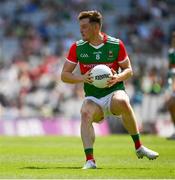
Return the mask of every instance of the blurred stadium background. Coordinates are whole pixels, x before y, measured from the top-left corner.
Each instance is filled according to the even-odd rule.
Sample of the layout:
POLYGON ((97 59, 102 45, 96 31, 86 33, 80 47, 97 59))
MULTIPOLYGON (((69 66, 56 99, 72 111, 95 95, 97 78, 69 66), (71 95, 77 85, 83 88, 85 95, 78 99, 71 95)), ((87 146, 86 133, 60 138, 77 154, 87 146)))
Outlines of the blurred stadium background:
MULTIPOLYGON (((18 135, 22 136, 35 135, 79 135, 79 130, 80 116, 79 112, 83 98, 82 85, 71 85, 65 84, 60 81, 60 72, 66 55, 71 43, 80 38, 77 16, 81 10, 85 10, 98 9, 103 15, 104 19, 103 30, 110 35, 117 37, 124 41, 131 59, 134 70, 134 77, 126 82, 126 89, 131 99, 142 133, 150 133, 163 136, 168 136, 172 133, 174 128, 171 122, 168 112, 163 108, 166 96, 165 97, 166 80, 168 68, 168 62, 167 57, 171 33, 175 28, 175 0, 100 0, 96 1, 92 0, 0 0, 0 135, 18 135)), ((113 118, 107 118, 109 119, 96 128, 97 134, 102 135, 110 133, 118 133, 125 132, 121 124, 120 120, 114 122, 113 118)))

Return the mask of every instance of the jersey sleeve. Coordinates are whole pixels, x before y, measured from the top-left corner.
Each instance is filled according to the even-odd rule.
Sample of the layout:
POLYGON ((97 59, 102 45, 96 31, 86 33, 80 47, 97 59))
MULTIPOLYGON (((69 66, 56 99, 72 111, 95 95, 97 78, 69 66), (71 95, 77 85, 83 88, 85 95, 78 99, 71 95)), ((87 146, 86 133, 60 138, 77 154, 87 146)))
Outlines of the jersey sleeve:
POLYGON ((119 52, 118 59, 118 63, 121 63, 125 61, 128 56, 124 43, 120 40, 119 41, 119 52))
POLYGON ((77 64, 78 63, 76 51, 77 46, 75 42, 74 45, 73 43, 69 50, 69 52, 66 58, 66 60, 72 63, 77 64))

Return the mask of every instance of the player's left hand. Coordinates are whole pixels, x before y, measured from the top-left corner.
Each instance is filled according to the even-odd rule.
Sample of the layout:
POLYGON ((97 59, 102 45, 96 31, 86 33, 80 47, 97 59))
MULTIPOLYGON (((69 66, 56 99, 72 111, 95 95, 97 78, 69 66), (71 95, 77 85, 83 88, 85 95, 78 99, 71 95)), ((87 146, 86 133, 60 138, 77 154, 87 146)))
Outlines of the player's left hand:
POLYGON ((110 78, 107 83, 107 87, 109 87, 109 88, 118 82, 117 74, 115 70, 113 69, 111 69, 113 75, 110 76, 110 78))

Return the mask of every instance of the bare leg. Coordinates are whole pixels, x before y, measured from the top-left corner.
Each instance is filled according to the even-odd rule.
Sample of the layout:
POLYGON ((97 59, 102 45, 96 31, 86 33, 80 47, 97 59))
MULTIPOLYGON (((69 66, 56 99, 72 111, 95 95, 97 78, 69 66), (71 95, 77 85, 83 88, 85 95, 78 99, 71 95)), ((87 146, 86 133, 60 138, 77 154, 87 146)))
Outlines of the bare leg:
POLYGON ((123 123, 128 132, 132 137, 135 144, 136 152, 137 157, 140 158, 146 157, 149 159, 156 159, 159 155, 158 153, 147 148, 142 145, 140 141, 139 135, 139 131, 137 125, 136 119, 132 108, 129 102, 129 99, 127 95, 124 91, 118 91, 114 93, 114 94, 111 101, 111 112, 116 115, 122 115, 122 117, 123 123))
POLYGON ((81 111, 81 136, 83 144, 84 150, 86 157, 86 162, 84 166, 83 165, 83 169, 95 169, 96 167, 95 161, 93 153, 93 147, 95 140, 95 134, 94 129, 92 123, 94 122, 98 122, 103 119, 103 113, 101 107, 100 108, 97 104, 90 100, 85 100, 82 106, 81 111))
POLYGON ((85 149, 89 148, 93 148, 93 145, 95 141, 95 136, 94 129, 92 123, 94 122, 98 122, 103 119, 103 113, 101 108, 96 104, 93 101, 87 100, 83 103, 81 110, 81 136, 84 148, 85 149))
POLYGON ((92 148, 95 141, 95 134, 94 129, 92 123, 93 120, 88 117, 89 115, 89 113, 87 112, 82 115, 81 128, 81 136, 84 148, 84 149, 91 148, 92 148))
MULTIPOLYGON (((175 127, 175 97, 173 96, 171 96, 167 102, 167 107, 169 112, 171 116, 171 120, 175 127)), ((166 139, 172 140, 175 140, 175 131, 171 136, 166 139)))
POLYGON ((175 125, 175 97, 171 97, 167 103, 167 106, 170 113, 173 124, 175 125))
POLYGON ((139 131, 137 125, 135 116, 132 108, 129 102, 129 99, 127 95, 124 91, 117 91, 112 98, 111 105, 111 112, 116 115, 122 115, 122 118, 124 126, 130 135, 134 135, 139 133, 139 131))

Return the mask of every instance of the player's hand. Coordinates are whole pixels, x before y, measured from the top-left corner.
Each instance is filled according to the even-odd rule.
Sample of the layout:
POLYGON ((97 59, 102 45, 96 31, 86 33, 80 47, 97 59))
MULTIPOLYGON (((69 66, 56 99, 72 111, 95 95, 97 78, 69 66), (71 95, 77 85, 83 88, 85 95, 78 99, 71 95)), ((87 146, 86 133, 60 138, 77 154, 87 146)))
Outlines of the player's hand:
POLYGON ((90 85, 93 81, 93 77, 91 75, 91 70, 87 71, 83 76, 82 74, 83 82, 85 83, 89 83, 90 85))
POLYGON ((120 82, 118 80, 116 71, 113 69, 111 69, 112 73, 112 76, 111 74, 110 78, 107 83, 107 87, 112 87, 114 85, 118 82, 120 82))

